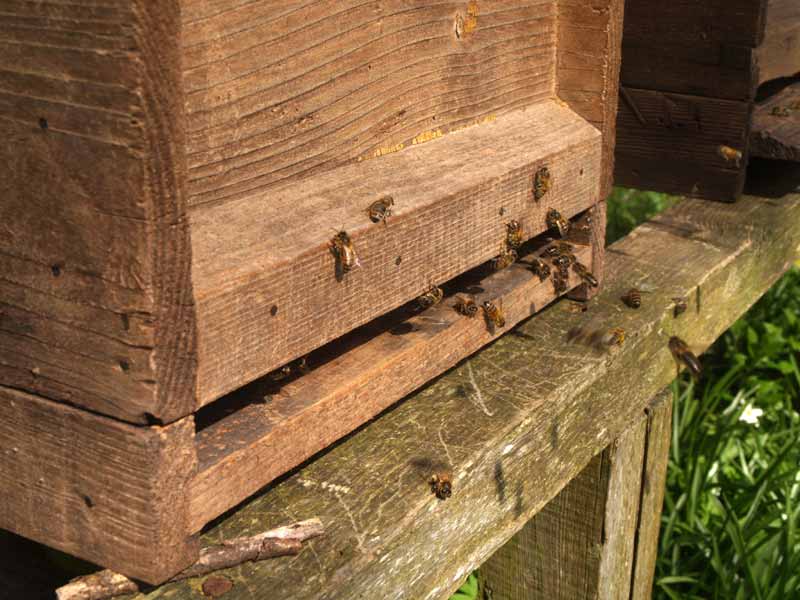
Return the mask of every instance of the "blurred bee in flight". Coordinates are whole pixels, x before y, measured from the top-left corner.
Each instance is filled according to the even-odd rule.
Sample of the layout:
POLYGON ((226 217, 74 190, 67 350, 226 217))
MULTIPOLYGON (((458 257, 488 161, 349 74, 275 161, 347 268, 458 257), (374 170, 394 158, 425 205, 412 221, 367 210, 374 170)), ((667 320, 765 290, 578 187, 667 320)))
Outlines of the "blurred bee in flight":
POLYGON ((572 266, 573 270, 581 279, 585 283, 595 288, 599 286, 599 282, 589 270, 581 263, 575 262, 572 266))
POLYGON ((507 249, 501 254, 493 259, 492 258, 491 264, 492 268, 496 271, 504 269, 512 265, 516 261, 518 256, 516 251, 513 249, 507 249))
POLYGON ((681 363, 685 365, 692 375, 695 380, 698 380, 702 372, 702 367, 700 362, 696 355, 692 353, 687 344, 680 337, 673 336, 669 339, 668 346, 679 369, 681 363))
POLYGON ((583 344, 601 352, 606 351, 613 347, 623 345, 626 335, 622 328, 615 328, 610 330, 602 329, 591 329, 587 327, 577 327, 569 330, 566 341, 583 344))

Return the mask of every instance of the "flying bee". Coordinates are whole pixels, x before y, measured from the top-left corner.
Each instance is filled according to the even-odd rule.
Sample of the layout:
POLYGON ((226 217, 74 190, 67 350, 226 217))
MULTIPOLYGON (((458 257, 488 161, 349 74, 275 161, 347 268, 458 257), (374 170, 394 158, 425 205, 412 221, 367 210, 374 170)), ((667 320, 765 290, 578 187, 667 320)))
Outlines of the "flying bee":
POLYGON ((534 274, 539 277, 540 281, 546 280, 551 274, 551 270, 549 266, 543 261, 539 258, 533 258, 530 267, 534 274))
POLYGON ((566 338, 570 342, 580 343, 601 352, 606 351, 615 346, 620 346, 625 340, 626 335, 624 330, 620 328, 615 328, 610 330, 600 329, 591 329, 584 327, 577 327, 570 330, 566 338))
POLYGON ((624 304, 631 308, 636 309, 641 308, 642 300, 641 296, 642 292, 636 288, 630 288, 621 298, 624 304))
POLYGON ((520 222, 513 220, 506 224, 507 230, 507 236, 506 240, 507 246, 511 249, 518 249, 522 244, 524 240, 524 235, 520 222))
POLYGON ((513 264, 517 259, 517 252, 513 249, 506 249, 503 253, 491 260, 491 265, 494 270, 498 271, 506 268, 513 264))
POLYGON ((384 196, 370 205, 367 212, 369 217, 372 222, 377 223, 383 221, 386 226, 386 220, 392 213, 392 207, 394 203, 392 196, 384 196))
POLYGON ((505 318, 500 308, 492 302, 487 300, 483 304, 483 306, 485 317, 491 328, 501 328, 505 327, 505 318))
POLYGON ((475 302, 471 299, 460 296, 458 296, 454 305, 454 309, 460 314, 473 319, 477 314, 479 309, 475 302))
POLYGON ((349 235, 344 231, 339 231, 332 239, 330 243, 330 249, 336 260, 336 276, 338 280, 341 280, 345 274, 355 268, 360 267, 360 262, 356 253, 354 245, 349 235))
POLYGON ((433 475, 430 480, 430 485, 432 493, 440 500, 445 500, 451 497, 452 493, 452 480, 449 473, 440 472, 433 475))
POLYGON ((742 152, 731 147, 726 145, 720 145, 718 148, 718 153, 725 161, 733 163, 737 169, 741 166, 742 152))
POLYGON ((583 264, 579 262, 574 262, 572 267, 576 274, 578 274, 582 281, 587 284, 595 288, 599 286, 599 282, 594 276, 583 264))
POLYGON ((439 303, 443 297, 443 290, 434 285, 424 293, 416 299, 418 307, 422 310, 427 309, 439 303))
POLYGON ((569 231, 570 227, 570 222, 566 219, 555 209, 550 209, 547 214, 546 221, 548 228, 557 228, 560 236, 565 237, 569 231))
POLYGON ((702 367, 698 358, 692 353, 687 344, 677 336, 673 336, 669 339, 668 346, 677 364, 684 363, 696 381, 698 380, 702 372, 702 367))
POLYGON ((673 314, 674 318, 678 317, 685 312, 688 308, 688 303, 687 298, 683 297, 675 297, 672 298, 674 305, 673 310, 673 314))
POLYGON ((552 178, 548 168, 543 165, 535 174, 533 180, 533 185, 534 199, 538 201, 545 196, 550 189, 552 182, 552 178))

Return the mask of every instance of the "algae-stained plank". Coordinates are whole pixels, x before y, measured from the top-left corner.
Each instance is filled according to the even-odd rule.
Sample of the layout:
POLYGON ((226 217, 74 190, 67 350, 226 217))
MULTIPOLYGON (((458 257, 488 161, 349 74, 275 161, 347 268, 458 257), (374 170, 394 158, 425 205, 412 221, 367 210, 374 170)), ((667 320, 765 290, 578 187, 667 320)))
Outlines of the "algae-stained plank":
MULTIPOLYGON (((535 317, 286 479, 272 487, 205 533, 206 542, 251 533, 290 520, 318 515, 326 525, 326 536, 313 541, 299 556, 226 570, 235 585, 227 596, 234 600, 265 597, 278 591, 293 598, 446 598, 469 573, 503 544, 595 456, 627 427, 658 391, 675 376, 675 366, 665 343, 671 334, 683 336, 697 353, 703 350, 770 286, 800 253, 800 195, 789 195, 779 201, 749 197, 737 206, 688 200, 640 228, 609 249, 606 291, 591 301, 588 313, 574 313, 566 301, 535 317), (583 320, 590 324, 625 327, 629 336, 618 352, 607 356, 563 343, 567 330, 583 320), (453 469, 454 497, 442 503, 429 492, 432 461, 453 469), (656 286, 639 311, 627 310, 617 299, 626 288, 648 282, 656 286), (672 316, 671 297, 689 294, 692 308, 676 320, 672 316)), ((150 593, 147 598, 191 598, 198 580, 165 586, 150 593)))

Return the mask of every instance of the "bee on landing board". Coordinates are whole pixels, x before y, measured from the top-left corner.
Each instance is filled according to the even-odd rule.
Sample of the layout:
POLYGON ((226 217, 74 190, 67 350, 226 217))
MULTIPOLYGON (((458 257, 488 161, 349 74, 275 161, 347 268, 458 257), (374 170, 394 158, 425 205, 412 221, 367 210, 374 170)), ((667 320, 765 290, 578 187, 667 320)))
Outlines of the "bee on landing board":
POLYGON ((485 317, 491 329, 505 327, 505 318, 501 310, 497 305, 490 301, 484 301, 483 306, 485 317))
POLYGON ((275 382, 281 381, 291 376, 304 374, 309 371, 307 360, 307 356, 303 356, 273 371, 267 376, 275 382))
POLYGON ((386 225, 386 220, 392 213, 392 208, 394 204, 394 199, 390 196, 386 196, 374 202, 368 209, 368 215, 371 221, 376 223, 383 221, 384 225, 386 225))
POLYGON ((493 259, 491 262, 492 269, 496 271, 502 270, 512 265, 518 258, 517 252, 513 249, 507 249, 501 254, 493 259))
POLYGON ((552 177, 548 168, 545 166, 539 169, 535 174, 533 180, 533 188, 534 198, 537 202, 547 194, 551 187, 552 183, 552 177))
POLYGON ((677 336, 673 336, 669 339, 668 346, 678 366, 682 363, 687 367, 695 380, 698 380, 702 372, 702 366, 697 356, 692 353, 687 344, 677 336))
POLYGON ((477 304, 471 299, 460 296, 458 296, 454 305, 454 309, 460 314, 473 319, 477 314, 479 309, 477 304))
POLYGON ((524 235, 520 222, 513 220, 506 224, 507 234, 506 243, 509 248, 515 250, 519 248, 524 241, 524 235))
POLYGON ((341 280, 345 274, 360 266, 360 262, 356 253, 355 247, 349 235, 344 231, 339 231, 332 239, 329 247, 336 260, 336 274, 337 280, 341 280))
POLYGON ((433 475, 430 480, 430 485, 432 493, 440 500, 445 500, 451 497, 452 493, 452 479, 449 473, 440 472, 433 475))
POLYGON ((636 309, 640 308, 642 303, 642 292, 636 288, 630 288, 621 298, 622 302, 627 306, 631 308, 636 309))
POLYGON ((417 304, 420 309, 423 310, 427 309, 439 303, 443 297, 443 293, 442 289, 434 285, 430 289, 417 298, 417 304))
POLYGON ((576 262, 571 266, 575 272, 581 279, 585 283, 595 288, 599 286, 599 282, 589 270, 581 263, 576 262))
POLYGON ((549 229, 557 229, 562 238, 566 236, 570 228, 570 222, 566 219, 556 210, 551 208, 548 212, 546 218, 546 223, 549 229))
POLYGON ((562 253, 558 246, 552 245, 547 247, 542 251, 542 255, 551 258, 557 257, 562 253))
POLYGON ((554 290, 557 295, 560 295, 564 293, 568 290, 567 278, 563 270, 557 270, 553 275, 552 279, 554 290))
POLYGON ((531 270, 535 275, 539 277, 540 281, 544 281, 551 275, 551 270, 549 266, 543 261, 539 258, 533 258, 530 266, 531 270))
POLYGON ((674 318, 678 318, 682 314, 688 309, 688 303, 687 298, 683 297, 675 297, 672 298, 674 305, 673 310, 673 314, 674 318))

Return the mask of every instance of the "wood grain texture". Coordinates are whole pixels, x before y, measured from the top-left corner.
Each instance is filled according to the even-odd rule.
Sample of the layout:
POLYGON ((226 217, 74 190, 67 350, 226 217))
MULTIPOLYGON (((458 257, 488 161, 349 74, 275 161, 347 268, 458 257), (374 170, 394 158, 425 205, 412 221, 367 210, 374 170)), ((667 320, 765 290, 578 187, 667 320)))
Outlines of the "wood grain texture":
POLYGON ((635 551, 635 541, 640 505, 640 497, 647 431, 647 422, 643 415, 633 421, 626 431, 612 443, 607 452, 610 465, 603 523, 603 541, 598 574, 598 583, 595 597, 599 600, 629 600, 632 586, 635 551))
POLYGON ((558 0, 558 33, 556 73, 556 92, 559 98, 564 101, 577 113, 600 130, 603 135, 603 171, 600 199, 606 199, 613 185, 615 137, 624 7, 623 0, 596 0, 590 3, 580 0, 558 0))
POLYGON ((546 213, 552 206, 568 218, 598 202, 602 144, 598 131, 567 108, 552 100, 481 125, 375 160, 352 165, 261 196, 194 211, 192 215, 193 277, 197 310, 199 344, 198 403, 203 405, 420 295, 433 284, 442 283, 498 255, 504 247, 507 221, 517 219, 529 237, 546 230, 546 213), (350 234, 362 265, 338 281, 328 243, 339 227, 350 234), (394 212, 387 225, 370 223, 366 208, 386 194, 394 197, 394 212), (532 176, 541 165, 547 165, 553 177, 553 189, 540 202, 533 201, 532 176))
MULTIPOLYGON (((275 484, 205 533, 206 543, 250 533, 288 519, 316 515, 326 524, 326 536, 313 541, 298 557, 224 572, 235 584, 227 596, 232 600, 266 597, 276 590, 289 590, 296 600, 371 597, 422 599, 447 597, 469 573, 508 540, 599 452, 626 429, 652 398, 675 376, 675 366, 666 344, 669 335, 681 335, 698 354, 716 339, 800 256, 800 195, 788 195, 779 200, 748 197, 736 205, 688 200, 653 220, 607 250, 605 291, 591 301, 587 314, 574 313, 565 302, 552 307, 514 330, 288 477, 275 484), (596 356, 588 347, 564 344, 568 329, 583 322, 626 329, 628 337, 617 353, 596 356), (453 497, 442 503, 431 494, 428 480, 438 463, 453 471, 453 497), (625 311, 617 298, 628 288, 651 281, 656 289, 639 310, 625 311), (672 296, 689 295, 692 308, 675 321, 671 309, 672 296)), ((191 598, 198 581, 162 586, 148 595, 148 600, 191 598)))
POLYGON ((194 424, 190 418, 165 427, 137 427, 3 387, 0 391, 0 480, 4 497, 0 507, 0 527, 150 583, 161 582, 196 561, 198 546, 188 532, 186 486, 195 469, 194 424))
MULTIPOLYGON (((502 271, 463 284, 468 289, 483 290, 474 295, 477 304, 488 298, 500 307, 506 319, 506 327, 490 332, 481 314, 470 320, 458 314, 453 307, 462 285, 449 288, 453 294, 439 305, 399 323, 382 325, 378 333, 372 333, 370 328, 335 342, 330 350, 340 350, 338 355, 295 381, 278 388, 267 380, 247 387, 222 400, 244 408, 199 431, 197 441, 199 471, 191 486, 192 530, 197 530, 271 481, 355 429, 404 396, 423 385, 497 337, 521 320, 542 309, 556 297, 550 280, 542 282, 529 269, 524 256, 520 262, 502 271), (341 347, 352 348, 342 354, 341 347)), ((575 257, 592 270, 592 252, 590 247, 576 248, 575 257)), ((572 273, 569 288, 578 285, 580 280, 572 273)), ((308 362, 312 367, 318 356, 312 354, 308 362)))
POLYGON ((195 357, 189 238, 185 214, 182 105, 180 82, 179 9, 177 1, 117 0, 102 3, 80 0, 70 3, 4 2, 0 32, 0 133, 5 141, 0 150, 0 256, 0 375, 2 383, 133 422, 176 419, 192 410, 195 357))
POLYGON ((647 436, 645 462, 643 470, 638 522, 636 534, 634 566, 630 600, 648 600, 651 596, 659 547, 658 543, 666 481, 672 428, 672 389, 664 389, 647 408, 647 436))
POLYGON ((617 122, 616 184, 728 201, 736 199, 743 189, 750 130, 751 103, 716 99, 624 87, 617 122), (742 153, 740 160, 726 159, 720 150, 724 146, 742 153))
POLYGON ((800 82, 791 85, 757 105, 754 113, 752 130, 750 140, 751 155, 757 157, 800 162, 800 82))
POLYGON ((755 48, 763 42, 768 0, 713 0, 701 3, 690 0, 663 2, 656 0, 630 0, 626 5, 621 74, 621 87, 615 180, 620 185, 718 200, 734 201, 742 192, 747 160, 752 107, 759 81, 755 48), (721 165, 716 138, 729 138, 727 145, 741 152, 741 161, 721 165), (649 116, 642 104, 662 114, 649 116))
POLYGON ((759 69, 759 83, 782 77, 789 77, 800 73, 800 4, 794 0, 768 0, 766 27, 764 40, 757 50, 757 58, 759 69))
POLYGON ((279 183, 295 182, 364 158, 375 156, 552 97, 556 35, 556 0, 463 0, 428 3, 400 1, 314 0, 277 3, 271 0, 233 3, 182 0, 184 85, 186 89, 190 204, 194 206, 259 196, 279 183), (467 25, 457 34, 459 20, 467 25))

